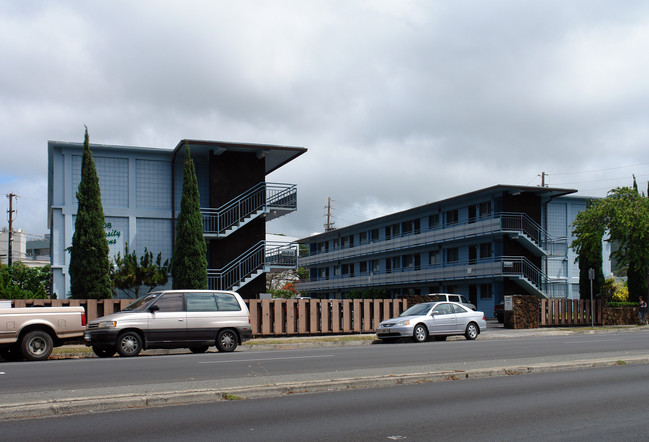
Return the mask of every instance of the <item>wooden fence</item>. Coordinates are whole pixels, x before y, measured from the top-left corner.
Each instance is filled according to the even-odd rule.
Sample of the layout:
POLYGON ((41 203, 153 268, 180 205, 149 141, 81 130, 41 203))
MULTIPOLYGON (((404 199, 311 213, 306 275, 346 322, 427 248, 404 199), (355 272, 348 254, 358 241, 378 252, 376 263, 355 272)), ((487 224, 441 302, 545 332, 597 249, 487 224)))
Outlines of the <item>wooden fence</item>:
MULTIPOLYGON (((352 300, 286 299, 273 299, 271 300, 245 300, 250 311, 251 327, 254 336, 320 335, 346 333, 373 333, 380 321, 397 316, 408 307, 406 299, 356 299, 352 300)), ((77 299, 28 299, 26 300, 13 300, 13 307, 64 306, 81 306, 85 308, 88 321, 119 311, 132 302, 132 300, 124 299, 81 300, 77 299)))
POLYGON ((591 312, 591 304, 590 300, 545 299, 541 299, 541 308, 540 326, 560 326, 591 325, 591 317, 594 325, 600 325, 603 323, 602 318, 602 305, 601 300, 597 300, 593 301, 593 307, 591 312))
MULTIPOLYGON (((269 300, 245 300, 250 311, 253 336, 322 335, 348 333, 374 333, 380 321, 397 316, 408 307, 406 299, 337 299, 333 300, 305 299, 273 299, 269 300)), ((589 300, 541 299, 540 308, 540 326, 567 326, 590 325, 592 312, 594 325, 602 325, 602 305, 600 300, 594 301, 593 313, 589 300)), ((84 306, 88 321, 119 311, 133 301, 128 299, 79 300, 75 299, 29 299, 12 301, 14 307, 58 306, 84 306)))

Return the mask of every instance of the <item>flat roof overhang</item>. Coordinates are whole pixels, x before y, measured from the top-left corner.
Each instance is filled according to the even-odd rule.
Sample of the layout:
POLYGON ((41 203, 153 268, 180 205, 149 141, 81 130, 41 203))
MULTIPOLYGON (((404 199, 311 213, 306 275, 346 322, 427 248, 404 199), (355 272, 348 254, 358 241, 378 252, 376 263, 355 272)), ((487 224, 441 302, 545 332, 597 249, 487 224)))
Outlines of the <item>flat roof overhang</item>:
POLYGON ((220 155, 228 151, 235 152, 254 153, 259 158, 265 158, 266 169, 264 173, 269 174, 306 152, 308 148, 300 147, 295 147, 249 143, 240 143, 216 141, 198 140, 182 139, 174 149, 173 154, 173 159, 187 142, 192 152, 200 152, 207 153, 211 151, 216 155, 220 155))

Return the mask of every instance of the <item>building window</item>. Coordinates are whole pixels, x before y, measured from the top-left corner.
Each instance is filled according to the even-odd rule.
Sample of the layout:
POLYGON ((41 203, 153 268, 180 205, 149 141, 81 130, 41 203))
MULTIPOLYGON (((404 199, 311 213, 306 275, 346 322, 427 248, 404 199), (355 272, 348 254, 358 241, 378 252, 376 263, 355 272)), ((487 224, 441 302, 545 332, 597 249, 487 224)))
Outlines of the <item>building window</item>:
POLYGON ((372 229, 371 232, 371 241, 374 242, 378 241, 379 239, 379 230, 378 228, 376 229, 372 229))
POLYGON ((481 299, 492 299, 493 296, 492 291, 492 285, 490 284, 481 284, 480 287, 480 295, 481 299))
POLYGON ((372 260, 371 263, 372 272, 374 273, 378 273, 380 269, 380 265, 379 260, 372 260))
POLYGON ((368 235, 367 232, 361 232, 359 235, 359 244, 367 244, 368 241, 367 240, 368 235))
POLYGON ((368 262, 366 261, 361 261, 360 264, 360 273, 362 274, 366 274, 368 270, 368 262))
POLYGON ((491 216, 492 212, 492 206, 491 201, 486 201, 488 202, 482 202, 479 207, 480 213, 480 217, 482 218, 491 216))
POLYGON ((459 219, 458 211, 456 208, 455 210, 451 210, 446 212, 446 225, 454 225, 458 223, 459 219))
POLYGON ((440 223, 440 218, 439 214, 433 214, 435 215, 430 215, 428 219, 429 225, 429 229, 431 229, 438 228, 440 223))
POLYGON ((447 257, 446 261, 449 263, 454 263, 459 261, 459 252, 458 248, 450 248, 446 250, 446 257, 447 257))
POLYGON ((339 242, 340 242, 338 238, 334 238, 332 242, 333 246, 333 250, 338 250, 339 248, 339 242))
POLYGON ((385 227, 386 240, 388 240, 394 237, 399 237, 401 233, 401 225, 399 224, 393 224, 393 225, 385 227))
POLYGON ((397 269, 401 268, 401 257, 397 256, 392 258, 392 268, 396 270, 397 269))
POLYGON ((483 259, 487 259, 492 257, 492 244, 490 243, 483 243, 479 245, 480 249, 480 258, 483 259))
POLYGON ((429 264, 433 266, 436 265, 440 265, 441 263, 440 251, 439 250, 429 251, 429 264))
POLYGON ((342 242, 343 240, 343 248, 350 248, 354 247, 354 243, 353 236, 351 235, 349 236, 343 237, 342 242))
POLYGON ((334 269, 334 277, 340 277, 341 273, 341 269, 340 266, 335 266, 334 269))

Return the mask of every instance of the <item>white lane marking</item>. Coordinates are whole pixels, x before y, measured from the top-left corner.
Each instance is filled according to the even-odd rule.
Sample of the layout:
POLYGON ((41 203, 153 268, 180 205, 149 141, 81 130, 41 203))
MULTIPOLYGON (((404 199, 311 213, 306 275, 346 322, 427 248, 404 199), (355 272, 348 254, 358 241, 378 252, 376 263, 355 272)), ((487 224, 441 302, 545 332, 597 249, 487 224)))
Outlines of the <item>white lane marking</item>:
POLYGON ((334 357, 334 355, 316 355, 312 356, 302 356, 290 357, 268 358, 244 359, 233 360, 217 361, 202 361, 198 364, 216 364, 220 363, 241 362, 255 362, 260 361, 279 360, 302 359, 319 358, 334 357))
POLYGON ((0 372, 0 375, 4 375, 7 373, 3 372, 0 372))

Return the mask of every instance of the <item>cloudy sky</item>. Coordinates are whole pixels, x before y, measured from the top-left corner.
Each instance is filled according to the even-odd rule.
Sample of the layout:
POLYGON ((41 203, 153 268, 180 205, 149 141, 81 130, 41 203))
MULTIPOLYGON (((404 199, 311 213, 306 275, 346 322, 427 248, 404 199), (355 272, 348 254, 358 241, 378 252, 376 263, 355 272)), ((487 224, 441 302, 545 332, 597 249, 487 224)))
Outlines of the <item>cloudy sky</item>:
POLYGON ((268 177, 267 181, 297 183, 299 191, 299 211, 269 225, 267 230, 299 237, 322 231, 328 196, 332 198, 334 221, 338 227, 496 184, 539 185, 544 171, 548 185, 578 189, 580 195, 604 196, 610 188, 631 184, 633 173, 644 190, 649 176, 649 1, 548 0, 297 1, 168 1, 160 0, 60 1, 0 0, 0 133, 2 137, 0 169, 0 211, 5 215, 10 191, 19 195, 14 227, 39 236, 47 231, 47 140, 83 142, 83 124, 89 125, 91 142, 172 148, 183 138, 302 146, 310 151, 268 177))

